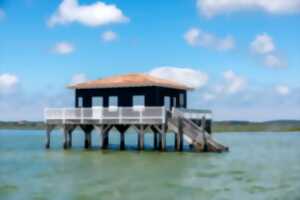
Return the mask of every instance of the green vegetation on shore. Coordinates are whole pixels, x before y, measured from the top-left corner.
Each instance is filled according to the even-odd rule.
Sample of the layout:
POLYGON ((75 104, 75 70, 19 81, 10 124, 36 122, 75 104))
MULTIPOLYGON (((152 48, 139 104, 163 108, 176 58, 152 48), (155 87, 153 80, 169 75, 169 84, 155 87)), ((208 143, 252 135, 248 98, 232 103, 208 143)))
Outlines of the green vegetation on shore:
POLYGON ((224 121, 214 122, 213 125, 213 132, 287 132, 300 131, 300 120, 273 120, 275 121, 258 122, 238 121, 224 121))
MULTIPOLYGON (((278 120, 274 121, 259 122, 237 121, 219 121, 213 122, 213 132, 265 132, 263 131, 272 132, 283 132, 300 131, 300 120, 278 120)), ((40 130, 45 129, 45 125, 44 122, 39 121, 35 122, 31 121, 6 122, 0 121, 0 129, 8 129, 31 130, 40 130)))

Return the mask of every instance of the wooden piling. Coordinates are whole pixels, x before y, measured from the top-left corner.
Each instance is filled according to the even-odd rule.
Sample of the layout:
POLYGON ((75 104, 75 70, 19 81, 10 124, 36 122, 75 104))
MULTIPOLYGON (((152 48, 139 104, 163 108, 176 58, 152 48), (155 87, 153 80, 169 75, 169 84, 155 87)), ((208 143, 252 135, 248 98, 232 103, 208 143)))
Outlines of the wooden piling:
POLYGON ((94 128, 94 126, 92 125, 82 125, 80 126, 81 128, 84 132, 84 137, 85 143, 84 141, 84 146, 86 149, 90 148, 92 144, 92 140, 91 133, 94 128))
POLYGON ((183 128, 182 121, 179 117, 178 120, 178 133, 175 135, 176 139, 176 150, 178 151, 182 151, 183 149, 183 128))
POLYGON ((68 130, 65 124, 63 128, 64 137, 63 148, 66 149, 68 148, 68 143, 69 145, 68 138, 68 130))
POLYGON ((125 133, 124 132, 120 132, 120 150, 125 150, 125 133))
POLYGON ((160 133, 160 149, 161 151, 165 151, 166 147, 166 129, 165 125, 162 125, 162 129, 160 133))
POLYGON ((72 146, 72 133, 70 130, 68 133, 68 147, 71 148, 72 146))
POLYGON ((156 131, 154 132, 153 133, 153 140, 154 138, 153 145, 155 150, 159 149, 158 148, 158 135, 156 131))
POLYGON ((125 133, 128 129, 130 126, 128 125, 117 125, 115 126, 118 131, 119 131, 120 135, 120 150, 125 150, 125 133))
POLYGON ((208 147, 206 135, 206 127, 205 129, 206 125, 206 119, 204 115, 201 120, 201 124, 203 139, 204 142, 203 151, 206 152, 208 151, 208 147))
POLYGON ((104 125, 102 128, 102 149, 107 149, 107 148, 109 144, 109 131, 111 130, 112 126, 110 125, 104 125))
POLYGON ((52 131, 55 127, 55 125, 47 125, 46 128, 46 141, 45 148, 48 149, 50 148, 51 138, 51 133, 52 131))
POLYGON ((144 150, 144 127, 142 124, 140 127, 139 125, 138 132, 138 149, 140 150, 144 150))

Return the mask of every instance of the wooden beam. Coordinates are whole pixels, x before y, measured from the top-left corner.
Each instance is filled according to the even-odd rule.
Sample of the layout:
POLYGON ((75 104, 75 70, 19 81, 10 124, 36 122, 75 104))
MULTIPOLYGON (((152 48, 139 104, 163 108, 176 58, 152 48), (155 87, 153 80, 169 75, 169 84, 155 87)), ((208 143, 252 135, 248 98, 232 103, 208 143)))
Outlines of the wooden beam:
POLYGON ((64 138, 63 147, 65 149, 69 148, 68 147, 68 130, 65 124, 63 127, 64 138))
POLYGON ((153 146, 156 151, 158 148, 158 133, 157 132, 153 132, 153 138, 154 142, 153 140, 153 146))
POLYGON ((158 141, 159 137, 157 129, 153 126, 150 126, 151 131, 152 129, 153 135, 153 147, 156 151, 158 148, 158 141))
POLYGON ((179 117, 178 120, 178 133, 176 133, 175 138, 176 136, 176 141, 175 146, 176 144, 176 150, 178 151, 182 151, 183 149, 183 126, 182 121, 179 117))
POLYGON ((144 150, 144 131, 145 127, 142 125, 137 129, 139 129, 138 134, 138 149, 140 150, 144 150))
POLYGON ((160 150, 163 151, 165 151, 166 147, 166 126, 164 125, 162 125, 162 129, 161 129, 162 131, 160 133, 160 143, 159 147, 160 145, 160 150))
POLYGON ((94 126, 92 125, 80 125, 81 128, 84 132, 84 140, 85 138, 84 146, 86 149, 91 147, 92 142, 91 133, 94 128, 94 126))
POLYGON ((125 132, 120 132, 120 150, 125 150, 125 132))
POLYGON ((71 148, 72 146, 72 132, 75 130, 76 126, 77 125, 69 125, 67 126, 68 138, 68 148, 71 148))
POLYGON ((131 125, 115 125, 116 129, 119 131, 120 135, 120 150, 125 150, 125 133, 128 129, 130 126, 131 125))
POLYGON ((51 138, 51 133, 55 127, 55 125, 51 125, 47 124, 46 127, 46 141, 45 148, 48 149, 50 148, 51 138))
POLYGON ((107 149, 107 148, 109 144, 109 131, 114 127, 111 125, 103 125, 102 130, 102 149, 107 149))

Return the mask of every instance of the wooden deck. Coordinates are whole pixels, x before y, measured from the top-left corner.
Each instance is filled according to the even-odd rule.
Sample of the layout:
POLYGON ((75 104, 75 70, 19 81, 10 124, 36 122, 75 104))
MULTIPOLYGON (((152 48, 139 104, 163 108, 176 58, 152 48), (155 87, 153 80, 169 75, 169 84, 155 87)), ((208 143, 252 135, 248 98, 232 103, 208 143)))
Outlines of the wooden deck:
POLYGON ((120 148, 121 150, 125 149, 125 133, 131 126, 138 132, 138 150, 144 150, 144 137, 145 133, 151 131, 154 135, 153 143, 154 149, 164 151, 166 147, 166 134, 171 132, 175 134, 174 146, 176 150, 181 151, 183 150, 183 140, 186 139, 196 150, 203 151, 219 151, 219 149, 227 149, 223 146, 213 145, 215 149, 207 146, 212 137, 206 132, 207 120, 211 120, 211 112, 206 110, 198 110, 174 109, 171 111, 166 110, 165 107, 142 107, 112 107, 104 108, 100 107, 86 108, 46 108, 44 115, 47 126, 47 133, 46 148, 50 148, 50 141, 51 131, 55 128, 59 127, 63 128, 64 138, 63 148, 67 149, 72 146, 72 133, 76 127, 80 127, 83 131, 85 135, 85 140, 84 144, 85 148, 91 148, 91 134, 94 129, 102 135, 101 144, 102 149, 108 148, 109 140, 109 133, 112 128, 116 128, 120 134, 120 148))

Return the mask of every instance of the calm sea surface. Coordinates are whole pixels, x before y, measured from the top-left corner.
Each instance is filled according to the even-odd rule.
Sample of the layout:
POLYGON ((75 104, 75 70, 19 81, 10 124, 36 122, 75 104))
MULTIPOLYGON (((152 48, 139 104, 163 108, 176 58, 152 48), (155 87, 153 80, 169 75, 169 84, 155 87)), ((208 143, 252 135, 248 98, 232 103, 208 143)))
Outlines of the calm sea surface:
POLYGON ((147 151, 139 152, 134 149, 136 145, 136 134, 129 134, 126 138, 126 144, 130 151, 117 151, 119 136, 115 133, 111 133, 111 150, 103 151, 98 149, 100 139, 97 133, 93 133, 93 150, 83 150, 82 132, 76 131, 73 137, 73 149, 65 151, 61 148, 62 136, 59 131, 54 132, 52 139, 52 145, 50 150, 44 150, 44 131, 16 131, 0 130, 0 200, 10 199, 15 200, 47 199, 51 200, 108 199, 136 200, 151 199, 163 200, 188 199, 224 200, 241 199, 257 200, 262 199, 295 200, 300 199, 300 133, 234 133, 214 134, 215 138, 230 147, 230 152, 221 154, 209 153, 200 153, 186 152, 182 153, 172 152, 173 136, 169 135, 167 143, 169 152, 164 153, 152 151, 152 135, 146 135, 146 143, 147 151))

